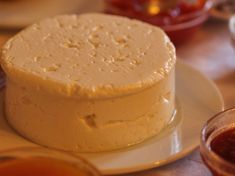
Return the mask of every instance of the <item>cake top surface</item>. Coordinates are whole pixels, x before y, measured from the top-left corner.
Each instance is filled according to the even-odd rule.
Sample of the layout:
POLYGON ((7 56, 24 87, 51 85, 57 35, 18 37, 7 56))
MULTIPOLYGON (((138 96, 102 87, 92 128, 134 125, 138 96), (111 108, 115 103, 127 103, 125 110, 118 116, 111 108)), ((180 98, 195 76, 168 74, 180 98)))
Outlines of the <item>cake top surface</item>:
POLYGON ((33 77, 39 80, 42 85, 46 86, 46 82, 54 83, 64 87, 68 94, 83 94, 87 96, 117 95, 121 92, 128 93, 142 89, 152 85, 165 77, 175 65, 175 51, 174 47, 162 30, 151 25, 141 22, 122 17, 100 14, 85 14, 83 15, 69 15, 59 16, 41 21, 27 28, 8 41, 2 49, 2 56, 1 63, 4 70, 10 78, 14 76, 21 79, 20 74, 25 76, 21 78, 25 80, 33 77))

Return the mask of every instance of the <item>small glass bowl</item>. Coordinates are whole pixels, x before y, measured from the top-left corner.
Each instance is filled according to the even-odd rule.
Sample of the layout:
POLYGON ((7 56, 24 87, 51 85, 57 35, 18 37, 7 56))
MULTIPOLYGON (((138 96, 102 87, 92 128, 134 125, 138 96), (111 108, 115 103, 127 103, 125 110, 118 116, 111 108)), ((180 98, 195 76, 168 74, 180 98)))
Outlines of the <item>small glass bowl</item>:
MULTIPOLYGON (((132 2, 127 1, 123 0, 105 0, 105 12, 109 14, 119 15, 122 16, 126 16, 130 18, 134 18, 139 20, 144 21, 157 26, 161 27, 168 35, 175 45, 178 45, 189 39, 209 17, 209 11, 211 8, 213 4, 213 0, 205 0, 203 7, 195 11, 186 13, 175 17, 171 17, 159 15, 149 15, 143 14, 142 15, 141 10, 138 12, 134 10, 130 10, 124 9, 133 5, 132 9, 135 5, 130 3, 136 1, 130 1, 132 2), (126 4, 122 10, 123 5, 119 5, 123 2, 121 1, 125 1, 126 4)), ((135 7, 135 9, 141 9, 140 7, 135 7)))
MULTIPOLYGON (((55 159, 59 161, 63 161, 64 162, 64 166, 71 166, 72 168, 76 168, 85 172, 83 173, 88 176, 101 176, 101 175, 97 169, 85 160, 82 158, 74 155, 74 154, 66 152, 54 150, 46 149, 48 148, 36 147, 20 147, 16 148, 2 151, 0 151, 0 165, 5 162, 22 159, 33 158, 38 157, 48 159, 55 159)), ((80 175, 79 173, 78 176, 80 175)))
POLYGON ((223 176, 234 176, 235 170, 235 165, 225 160, 211 150, 210 145, 212 140, 219 134, 225 130, 235 127, 235 107, 221 112, 213 117, 209 120, 207 122, 203 128, 201 132, 200 151, 202 159, 214 175, 223 176))

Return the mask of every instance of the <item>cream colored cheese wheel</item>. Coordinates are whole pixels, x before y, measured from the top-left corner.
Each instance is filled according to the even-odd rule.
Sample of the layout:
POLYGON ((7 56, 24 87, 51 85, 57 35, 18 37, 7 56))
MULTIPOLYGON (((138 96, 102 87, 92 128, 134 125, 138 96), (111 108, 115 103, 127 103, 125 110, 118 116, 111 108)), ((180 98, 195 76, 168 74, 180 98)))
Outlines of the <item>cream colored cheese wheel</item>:
POLYGON ((94 152, 118 149, 138 143, 155 135, 166 126, 174 113, 175 95, 175 51, 174 47, 164 32, 158 28, 142 22, 121 17, 101 14, 86 14, 82 15, 64 15, 41 21, 27 28, 8 41, 4 46, 2 50, 1 65, 7 76, 5 103, 5 109, 6 117, 10 125, 23 136, 39 144, 46 146, 70 151, 87 152, 94 152))

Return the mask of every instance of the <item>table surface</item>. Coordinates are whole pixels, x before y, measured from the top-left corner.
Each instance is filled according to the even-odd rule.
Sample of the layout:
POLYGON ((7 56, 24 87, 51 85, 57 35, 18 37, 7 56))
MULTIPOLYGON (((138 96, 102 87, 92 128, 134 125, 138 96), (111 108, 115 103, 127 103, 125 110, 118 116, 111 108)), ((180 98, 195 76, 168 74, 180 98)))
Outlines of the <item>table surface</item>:
MULTIPOLYGON (((232 47, 228 30, 227 23, 219 21, 213 20, 215 21, 210 20, 188 41, 177 48, 178 58, 191 65, 202 72, 210 78, 215 81, 222 93, 225 101, 226 108, 230 107, 235 106, 235 95, 234 91, 235 85, 235 48, 232 47)), ((186 157, 171 164, 162 167, 140 172, 131 174, 127 174, 126 176, 170 176, 174 175, 183 176, 211 176, 211 174, 202 162, 199 153, 198 149, 191 154, 186 157)), ((18 31, 0 30, 0 46, 2 46, 6 40, 16 33, 18 31)))

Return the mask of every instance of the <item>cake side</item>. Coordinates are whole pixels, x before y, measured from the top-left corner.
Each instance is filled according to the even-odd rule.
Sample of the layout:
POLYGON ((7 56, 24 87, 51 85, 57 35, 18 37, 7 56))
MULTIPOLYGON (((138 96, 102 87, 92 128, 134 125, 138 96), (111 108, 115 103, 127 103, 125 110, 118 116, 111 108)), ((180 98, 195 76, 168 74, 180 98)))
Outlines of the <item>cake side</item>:
POLYGON ((8 122, 17 131, 23 136, 39 144, 46 146, 68 151, 87 152, 92 152, 107 151, 122 148, 136 144, 156 135, 168 124, 171 119, 175 109, 174 74, 173 69, 167 77, 154 86, 139 93, 121 97, 106 99, 80 100, 79 101, 64 97, 58 96, 48 96, 47 92, 43 92, 40 90, 36 90, 29 86, 25 85, 21 85, 8 82, 6 93, 6 104, 5 111, 8 122))
POLYGON ((26 84, 36 85, 43 89, 54 93, 58 93, 72 97, 92 97, 96 98, 110 96, 116 96, 120 94, 127 94, 137 92, 149 87, 165 77, 175 65, 175 50, 168 38, 161 29, 155 27, 138 21, 121 17, 98 14, 87 14, 78 16, 61 16, 39 22, 24 30, 7 42, 3 48, 2 53, 1 65, 8 76, 12 81, 24 82, 26 84))

